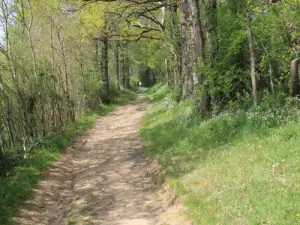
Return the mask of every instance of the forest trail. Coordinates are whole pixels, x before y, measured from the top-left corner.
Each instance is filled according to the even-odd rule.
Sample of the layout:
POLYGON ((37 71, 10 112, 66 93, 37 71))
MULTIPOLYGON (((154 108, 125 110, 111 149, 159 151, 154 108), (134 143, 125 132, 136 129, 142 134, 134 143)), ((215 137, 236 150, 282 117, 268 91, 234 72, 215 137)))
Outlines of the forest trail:
MULTIPOLYGON (((75 224, 82 225, 86 224, 117 225, 145 225, 168 224, 182 224, 181 219, 175 218, 173 223, 169 217, 167 224, 160 219, 167 211, 162 199, 154 193, 151 177, 146 175, 150 160, 145 157, 142 144, 138 136, 141 119, 148 107, 139 97, 136 101, 126 105, 118 107, 114 112, 97 120, 93 128, 77 139, 66 149, 63 155, 44 175, 44 179, 40 181, 34 190, 34 195, 32 200, 27 201, 21 209, 18 217, 14 219, 14 224, 29 225, 52 224, 50 225, 75 224)), ((176 215, 178 210, 172 210, 171 214, 176 215)))

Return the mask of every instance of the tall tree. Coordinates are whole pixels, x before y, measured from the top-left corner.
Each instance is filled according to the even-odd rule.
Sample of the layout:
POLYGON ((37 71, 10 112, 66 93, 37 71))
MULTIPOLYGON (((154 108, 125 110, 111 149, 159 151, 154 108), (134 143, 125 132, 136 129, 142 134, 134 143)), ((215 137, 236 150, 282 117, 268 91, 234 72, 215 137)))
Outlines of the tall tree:
POLYGON ((255 47, 252 32, 251 17, 250 13, 247 13, 246 17, 247 23, 247 27, 249 46, 250 57, 251 71, 252 89, 253 102, 256 107, 258 104, 259 98, 258 100, 257 77, 256 66, 255 47))

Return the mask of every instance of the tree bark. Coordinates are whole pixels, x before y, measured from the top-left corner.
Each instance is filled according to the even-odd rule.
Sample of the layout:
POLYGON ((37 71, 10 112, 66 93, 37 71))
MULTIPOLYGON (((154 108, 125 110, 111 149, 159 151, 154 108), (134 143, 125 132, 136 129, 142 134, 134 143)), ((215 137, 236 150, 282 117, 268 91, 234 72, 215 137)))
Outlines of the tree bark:
POLYGON ((8 135, 10 142, 11 147, 14 147, 15 145, 15 135, 14 135, 15 133, 13 128, 14 126, 13 122, 12 113, 11 105, 9 99, 7 99, 6 104, 6 113, 7 127, 8 135))
POLYGON ((68 96, 69 93, 69 79, 68 68, 68 64, 66 55, 65 50, 65 45, 63 35, 61 31, 58 31, 57 33, 59 42, 60 44, 60 48, 63 61, 64 70, 65 82, 65 91, 68 96))
POLYGON ((108 66, 108 39, 106 38, 105 37, 102 41, 102 64, 103 76, 104 86, 106 98, 107 103, 111 102, 110 101, 110 87, 109 83, 108 66))
POLYGON ((172 71, 173 75, 172 78, 173 80, 172 87, 177 95, 177 101, 180 101, 182 93, 182 89, 181 68, 181 51, 180 53, 181 47, 181 42, 179 32, 180 34, 180 22, 177 15, 178 9, 177 5, 170 8, 172 27, 171 25, 172 31, 172 41, 173 43, 171 51, 173 56, 175 65, 172 71))
POLYGON ((214 66, 214 61, 215 59, 217 46, 216 45, 216 35, 217 17, 217 1, 215 0, 210 0, 209 3, 209 5, 207 9, 208 18, 207 36, 209 44, 210 61, 211 67, 212 69, 214 66))
POLYGON ((86 107, 86 94, 87 92, 86 79, 84 71, 85 70, 84 67, 83 54, 81 48, 80 51, 80 73, 82 81, 83 91, 83 96, 82 98, 83 102, 83 106, 86 107))
POLYGON ((2 128, 0 123, 0 151, 2 154, 3 156, 5 152, 5 151, 4 148, 5 150, 4 145, 4 139, 2 133, 2 128))
MULTIPOLYGON (((2 121, 0 121, 0 149, 2 153, 3 155, 4 153, 4 139, 2 134, 3 132, 2 121)), ((1 97, 5 98, 4 97, 3 84, 2 75, 0 72, 0 105, 1 109, 0 107, 0 113, 2 110, 2 108, 1 97)))
MULTIPOLYGON (((161 7, 161 19, 160 24, 161 22, 161 29, 163 33, 165 29, 165 25, 166 13, 166 7, 161 7)), ((161 1, 157 2, 161 5, 164 3, 161 1)))
POLYGON ((10 40, 10 34, 8 28, 8 16, 9 18, 8 12, 7 5, 5 1, 3 0, 1 4, 2 18, 1 23, 2 21, 3 32, 4 30, 5 37, 6 53, 5 53, 8 63, 10 72, 12 76, 12 78, 16 79, 17 74, 16 69, 15 63, 14 63, 12 55, 10 40))
POLYGON ((192 94, 194 89, 193 78, 193 73, 195 70, 196 57, 195 52, 195 46, 193 45, 192 34, 192 20, 191 11, 190 0, 180 0, 180 29, 181 51, 181 69, 182 91, 182 98, 184 99, 188 97, 192 94))
POLYGON ((68 62, 65 49, 65 43, 63 35, 61 31, 58 31, 57 33, 59 42, 60 44, 60 48, 63 61, 64 70, 65 82, 65 92, 68 105, 67 110, 67 119, 70 119, 71 121, 75 121, 74 103, 73 102, 70 95, 69 79, 68 62))
POLYGON ((271 62, 269 64, 269 71, 270 83, 272 95, 275 96, 275 89, 273 79, 273 70, 271 62))
POLYGON ((130 60, 128 56, 126 54, 125 61, 125 80, 124 85, 125 83, 125 89, 130 89, 130 60))
POLYGON ((298 59, 296 59, 291 62, 291 78, 290 83, 291 81, 290 96, 292 96, 293 97, 299 94, 299 82, 298 65, 298 59))
MULTIPOLYGON (((31 0, 27 0, 27 5, 29 13, 29 22, 27 23, 24 14, 23 17, 23 23, 26 30, 27 31, 28 39, 29 42, 33 66, 33 73, 36 80, 37 78, 37 67, 35 51, 34 45, 31 32, 33 23, 33 17, 31 5, 31 0)), ((23 15, 24 13, 24 7, 23 0, 21 2, 22 9, 23 15)))
MULTIPOLYGON (((5 55, 8 63, 9 69, 9 71, 11 75, 13 80, 13 84, 17 87, 17 90, 19 90, 16 68, 13 58, 11 49, 10 36, 8 24, 9 15, 8 12, 8 8, 7 4, 4 0, 1 2, 1 6, 2 16, 1 21, 3 29, 5 36, 5 46, 6 44, 5 55)), ((1 83, 2 93, 4 97, 4 107, 6 124, 8 135, 11 147, 14 147, 15 143, 15 133, 14 128, 13 113, 11 107, 10 99, 6 96, 5 95, 4 88, 4 84, 1 75, 1 83)))
POLYGON ((257 82, 256 63, 255 53, 254 46, 254 41, 252 33, 252 27, 251 22, 252 24, 251 18, 249 13, 248 12, 246 16, 247 22, 247 29, 248 33, 249 49, 250 54, 251 70, 252 89, 252 93, 254 106, 257 106, 259 101, 258 96, 257 82))
MULTIPOLYGON (((208 19, 205 26, 208 45, 209 51, 209 65, 210 69, 213 69, 215 64, 216 50, 217 49, 216 44, 216 38, 217 8, 217 4, 216 0, 209 0, 207 4, 206 2, 202 0, 202 3, 205 8, 206 14, 208 19)), ((211 110, 211 100, 209 95, 206 90, 210 87, 203 86, 203 92, 202 101, 200 106, 200 110, 203 115, 206 115, 207 112, 211 110)), ((202 84, 205 80, 205 75, 201 73, 201 82, 202 84)), ((203 50, 202 49, 203 53, 205 52, 204 48, 203 50)), ((205 57, 203 61, 203 62, 200 63, 204 63, 205 57)))
POLYGON ((205 75, 203 73, 199 76, 197 65, 199 64, 203 64, 205 59, 204 38, 203 28, 201 23, 199 7, 198 0, 180 0, 181 19, 180 17, 181 33, 181 76, 183 80, 183 84, 182 97, 185 98, 189 96, 199 87, 199 83, 203 84, 205 79, 205 75))
MULTIPOLYGON (((198 69, 197 67, 198 63, 203 64, 204 60, 204 38, 202 24, 200 18, 199 5, 198 0, 190 0, 189 4, 191 8, 191 16, 192 22, 191 33, 192 45, 194 46, 195 50, 195 57, 192 74, 193 80, 193 88, 194 90, 198 88, 199 84, 198 69)), ((203 83, 205 78, 203 73, 201 75, 200 82, 203 83)))
MULTIPOLYGON (((53 91, 56 92, 56 86, 55 67, 55 62, 54 49, 53 36, 54 22, 52 17, 50 20, 50 42, 51 54, 50 58, 51 64, 51 73, 53 77, 53 91)), ((56 95, 54 95, 51 100, 52 107, 51 108, 51 122, 52 130, 55 131, 56 129, 57 124, 56 113, 56 106, 58 103, 56 95)), ((58 113, 60 113, 59 110, 58 113)))
POLYGON ((120 59, 119 54, 119 50, 120 46, 118 41, 116 41, 115 48, 115 55, 114 53, 115 57, 115 76, 117 89, 120 90, 120 73, 119 62, 120 64, 119 60, 120 62, 119 57, 120 59))
POLYGON ((172 82, 173 84, 172 77, 170 75, 169 63, 168 59, 165 59, 165 63, 166 77, 167 85, 169 89, 172 89, 172 82))

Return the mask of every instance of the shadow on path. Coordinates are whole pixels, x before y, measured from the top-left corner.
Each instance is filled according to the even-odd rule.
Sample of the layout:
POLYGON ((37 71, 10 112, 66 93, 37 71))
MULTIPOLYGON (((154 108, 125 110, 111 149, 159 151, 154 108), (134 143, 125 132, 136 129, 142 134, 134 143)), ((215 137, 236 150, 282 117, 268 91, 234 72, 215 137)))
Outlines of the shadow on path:
POLYGON ((14 224, 26 225, 51 224, 55 225, 68 224, 79 224, 140 225, 146 225, 159 224, 158 220, 159 216, 164 210, 159 201, 153 198, 151 178, 146 176, 146 171, 150 161, 144 156, 142 144, 138 136, 141 119, 148 106, 139 99, 130 104, 118 107, 116 111, 107 116, 101 117, 90 131, 75 140, 73 145, 67 148, 63 156, 53 164, 52 168, 44 173, 44 179, 35 187, 33 199, 26 202, 20 210, 19 216, 14 219, 14 224))

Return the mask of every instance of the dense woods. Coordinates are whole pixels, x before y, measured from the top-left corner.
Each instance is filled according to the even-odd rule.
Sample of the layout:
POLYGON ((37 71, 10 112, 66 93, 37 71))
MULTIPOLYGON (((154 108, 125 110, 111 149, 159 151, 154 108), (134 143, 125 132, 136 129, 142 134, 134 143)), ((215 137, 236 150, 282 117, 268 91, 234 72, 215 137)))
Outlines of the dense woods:
POLYGON ((1 1, 1 40, 1 70, 0 85, 1 89, 0 106, 0 143, 1 157, 12 151, 21 157, 25 156, 40 142, 42 138, 51 135, 60 134, 64 129, 87 111, 98 109, 102 104, 106 104, 119 94, 119 88, 126 89, 130 88, 130 73, 129 40, 109 40, 109 30, 106 19, 107 5, 90 6, 80 9, 81 5, 60 1, 21 1, 1 1))
POLYGON ((158 82, 167 83, 169 93, 173 100, 179 102, 190 98, 198 114, 205 118, 229 108, 271 107, 272 104, 280 104, 299 94, 300 16, 300 0, 273 1, 269 0, 139 0, 77 0, 41 0, 37 1, 25 0, 1 0, 0 18, 1 22, 0 117, 0 176, 5 177, 9 168, 14 168, 21 161, 27 158, 45 137, 60 135, 71 124, 87 112, 98 109, 103 105, 111 103, 123 90, 137 87, 140 80, 143 86, 148 87, 158 82))
POLYGON ((127 1, 123 2, 113 1, 44 1, 32 2, 28 0, 11 2, 2 0, 1 5, 2 39, 1 106, 1 124, 0 147, 2 154, 9 148, 14 148, 21 145, 25 153, 36 143, 39 138, 62 130, 69 122, 73 121, 85 111, 109 102, 120 88, 130 88, 131 84, 136 85, 140 79, 145 86, 153 84, 157 79, 167 83, 170 90, 178 101, 187 98, 195 98, 199 111, 205 115, 214 110, 219 110, 240 98, 249 98, 252 94, 253 104, 257 105, 266 96, 288 94, 295 96, 299 93, 298 76, 298 62, 300 35, 299 1, 293 1, 218 1, 214 0, 204 1, 127 1))

